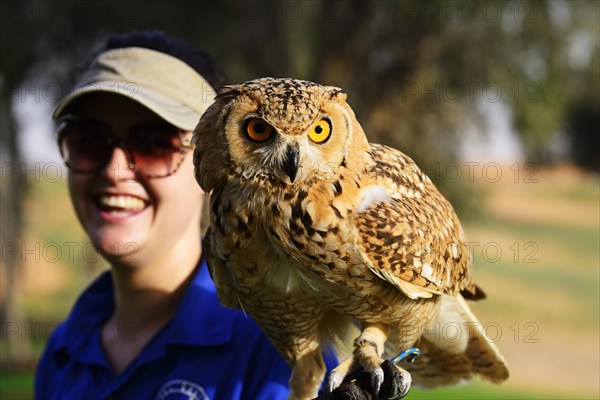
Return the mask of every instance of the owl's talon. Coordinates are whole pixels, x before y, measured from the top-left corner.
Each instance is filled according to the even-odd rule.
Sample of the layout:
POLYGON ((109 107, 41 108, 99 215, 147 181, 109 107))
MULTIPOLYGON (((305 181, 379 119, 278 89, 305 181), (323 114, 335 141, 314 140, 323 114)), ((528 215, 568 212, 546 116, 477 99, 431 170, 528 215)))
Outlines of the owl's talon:
POLYGON ((373 390, 373 395, 375 400, 379 399, 378 398, 382 383, 384 379, 384 373, 382 368, 375 368, 371 373, 371 382, 373 390))
POLYGON ((400 389, 397 399, 401 399, 405 397, 408 393, 411 387, 412 382, 412 378, 411 375, 408 371, 404 370, 403 370, 401 374, 401 378, 400 389))
POLYGON ((344 378, 344 376, 336 371, 332 371, 329 375, 328 384, 328 392, 331 393, 338 387, 340 386, 344 378))

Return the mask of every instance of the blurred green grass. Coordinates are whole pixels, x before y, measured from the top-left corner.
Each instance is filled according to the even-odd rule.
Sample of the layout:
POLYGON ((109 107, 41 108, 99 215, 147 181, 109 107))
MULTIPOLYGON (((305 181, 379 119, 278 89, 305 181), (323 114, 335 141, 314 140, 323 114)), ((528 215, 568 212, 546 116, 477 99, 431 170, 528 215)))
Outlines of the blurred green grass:
MULTIPOLYGON (((476 224, 467 225, 479 247, 475 248, 474 254, 475 276, 481 275, 518 283, 520 287, 543 298, 549 293, 555 296, 562 296, 572 302, 577 312, 557 313, 554 309, 545 307, 543 302, 531 304, 524 308, 520 296, 501 302, 489 302, 483 303, 505 313, 521 314, 535 308, 538 319, 566 324, 575 324, 579 327, 598 332, 600 321, 600 231, 598 215, 589 215, 589 223, 585 224, 575 218, 571 221, 563 219, 558 222, 550 213, 545 220, 513 218, 488 213, 476 224), (491 256, 483 254, 482 247, 493 237, 500 239, 494 245, 503 252, 496 261, 496 253, 491 250, 491 256)), ((529 186, 527 192, 520 195, 536 200, 541 206, 545 202, 567 201, 575 210, 579 207, 600 207, 600 189, 597 179, 582 179, 577 183, 569 182, 556 186, 552 181, 542 180, 536 185, 529 186)), ((519 207, 512 204, 507 207, 519 207)))
POLYGON ((0 399, 5 400, 21 400, 33 398, 33 374, 23 373, 0 373, 0 399))
MULTIPOLYGON (((430 390, 425 390, 413 388, 406 398, 408 400, 422 400, 431 399, 458 400, 462 399, 467 400, 491 399, 502 400, 524 400, 583 399, 591 399, 591 397, 578 397, 571 395, 564 395, 562 396, 550 393, 540 393, 523 391, 507 390, 502 388, 480 383, 472 383, 467 386, 463 386, 430 390)), ((11 374, 0 374, 0 399, 5 400, 21 400, 33 398, 33 374, 11 374)))
POLYGON ((515 241, 523 242, 527 240, 538 242, 547 242, 543 244, 551 242, 560 247, 564 247, 571 251, 575 250, 578 255, 591 258, 597 255, 600 241, 600 232, 597 228, 574 226, 550 222, 546 223, 537 223, 526 221, 520 221, 492 218, 486 218, 481 225, 481 226, 499 233, 507 233, 514 237, 515 241))
POLYGON ((559 395, 548 392, 541 392, 525 390, 506 389, 502 386, 496 386, 479 382, 473 382, 463 386, 434 389, 432 390, 421 390, 414 387, 406 398, 408 400, 464 400, 479 400, 484 399, 507 400, 536 400, 591 399, 591 397, 579 397, 571 395, 559 395))

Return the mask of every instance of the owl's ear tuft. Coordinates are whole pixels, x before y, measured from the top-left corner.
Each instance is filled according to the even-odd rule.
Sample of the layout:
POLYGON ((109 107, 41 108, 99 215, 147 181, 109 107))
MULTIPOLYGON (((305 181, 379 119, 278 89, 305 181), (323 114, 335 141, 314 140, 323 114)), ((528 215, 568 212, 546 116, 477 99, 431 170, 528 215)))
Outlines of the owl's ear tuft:
POLYGON ((325 90, 324 95, 325 101, 330 101, 343 102, 346 100, 347 96, 346 92, 342 89, 338 87, 332 86, 325 86, 325 90))
POLYGON ((224 86, 218 90, 218 93, 215 99, 224 100, 229 100, 241 94, 241 91, 237 89, 237 86, 224 86))

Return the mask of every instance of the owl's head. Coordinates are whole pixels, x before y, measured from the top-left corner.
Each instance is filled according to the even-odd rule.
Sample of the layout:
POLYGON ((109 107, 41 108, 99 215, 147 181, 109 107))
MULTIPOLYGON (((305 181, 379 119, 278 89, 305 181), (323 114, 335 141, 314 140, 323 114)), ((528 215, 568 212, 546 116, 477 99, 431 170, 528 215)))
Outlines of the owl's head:
POLYGON ((337 87, 323 86, 305 80, 263 78, 236 85, 223 87, 219 92, 215 101, 204 114, 194 132, 196 177, 199 183, 206 192, 212 190, 223 177, 233 175, 249 181, 266 181, 286 185, 294 185, 300 182, 330 179, 343 166, 358 166, 361 156, 369 147, 363 132, 346 100, 346 94, 337 87))

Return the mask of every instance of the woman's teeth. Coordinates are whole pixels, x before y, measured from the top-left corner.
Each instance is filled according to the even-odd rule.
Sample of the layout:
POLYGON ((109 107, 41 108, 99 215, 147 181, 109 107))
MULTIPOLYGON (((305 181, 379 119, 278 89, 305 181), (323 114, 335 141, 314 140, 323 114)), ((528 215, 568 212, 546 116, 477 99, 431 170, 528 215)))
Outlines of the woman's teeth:
POLYGON ((111 208, 118 208, 124 210, 128 210, 135 211, 143 209, 145 205, 144 201, 136 197, 129 196, 123 195, 101 195, 98 200, 100 205, 104 207, 111 208))

